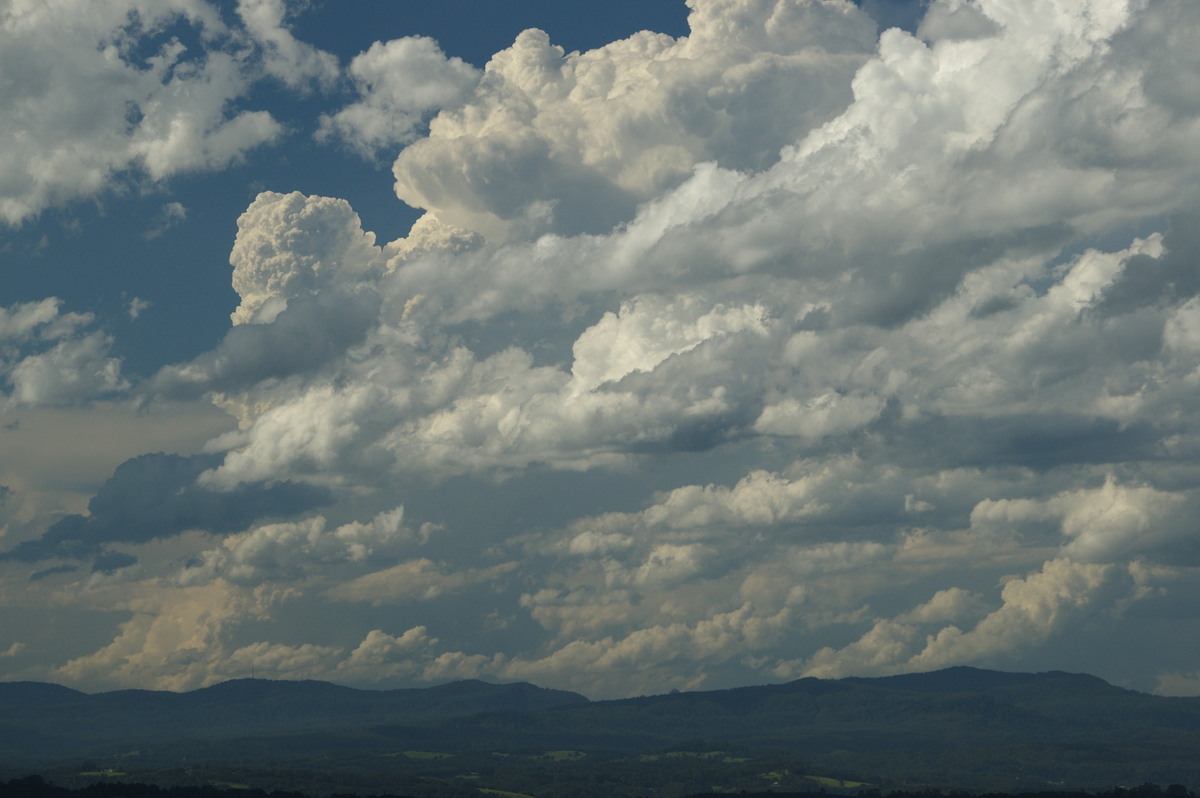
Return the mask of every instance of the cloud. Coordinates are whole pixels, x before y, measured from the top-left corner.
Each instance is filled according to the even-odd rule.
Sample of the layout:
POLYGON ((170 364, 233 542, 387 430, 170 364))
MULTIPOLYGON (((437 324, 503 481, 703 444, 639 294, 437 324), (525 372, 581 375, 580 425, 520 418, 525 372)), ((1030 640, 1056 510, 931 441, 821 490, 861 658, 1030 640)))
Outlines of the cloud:
POLYGON ((283 0, 238 0, 237 13, 247 31, 262 50, 263 70, 292 89, 303 89, 310 80, 323 88, 330 88, 340 75, 340 67, 335 56, 296 39, 285 25, 285 5, 283 0))
MULTIPOLYGON (((794 438, 804 446, 871 433, 918 438, 939 426, 964 427, 947 446, 971 463, 1010 458, 1046 464, 1095 456, 1146 456, 1158 432, 1138 423, 1150 406, 1173 401, 1139 376, 1162 340, 1165 309, 1135 298, 1141 274, 1179 274, 1191 244, 1180 228, 1134 240, 1125 250, 1064 252, 1066 243, 1104 221, 1136 217, 1190 196, 1190 182, 1161 173, 1150 205, 1114 188, 1113 173, 1140 180, 1145 173, 1116 139, 1096 140, 1086 160, 1056 142, 1081 140, 1085 130, 1042 109, 1078 101, 1098 114, 1124 92, 1130 14, 1078 18, 1065 10, 1041 39, 1022 38, 1020 24, 996 9, 992 35, 923 41, 896 29, 882 35, 878 54, 857 71, 844 113, 817 127, 790 128, 782 159, 747 175, 693 163, 609 235, 547 236, 532 242, 411 249, 407 242, 377 248, 349 207, 337 200, 264 194, 243 217, 235 254, 235 285, 244 299, 236 319, 269 321, 293 298, 343 285, 369 285, 381 295, 380 322, 344 360, 324 361, 306 388, 276 389, 264 382, 237 399, 247 431, 215 480, 256 479, 309 462, 336 469, 341 451, 356 474, 369 462, 456 473, 545 462, 572 468, 621 463, 642 455, 705 450, 750 437, 794 438), (541 322, 540 340, 499 352, 467 344, 456 324, 475 324, 485 332, 507 314, 541 322), (543 343, 547 351, 572 351, 570 381, 557 363, 539 363, 531 350, 543 343), (1044 206, 1002 199, 1007 190, 1027 192, 1044 206), (368 418, 330 428, 322 418, 368 418), (1077 429, 1057 440, 1037 431, 1077 429)), ((830 46, 849 47, 863 21, 836 3, 784 4, 810 27, 767 29, 749 6, 707 3, 698 9, 686 44, 649 37, 656 57, 737 29, 781 52, 811 52, 811 22, 830 46)), ((537 42, 507 52, 480 83, 498 82, 537 42)), ((402 151, 399 163, 416 162, 422 147, 440 141, 436 120, 428 137, 402 151)), ((588 58, 634 57, 620 48, 565 58, 576 72, 588 58)), ((547 62, 534 59, 520 78, 542 87, 547 62)), ((587 119, 570 92, 560 109, 562 118, 587 119)), ((506 100, 481 117, 499 122, 517 102, 506 100)), ((1152 122, 1160 110, 1148 103, 1132 110, 1152 122)), ((1188 296, 1187 282, 1179 281, 1170 303, 1188 296)), ((716 59, 759 57, 736 48, 716 59)), ((1181 319, 1169 341, 1186 341, 1181 319)), ((674 87, 666 66, 659 83, 674 87)))
POLYGON ((238 584, 255 585, 268 580, 296 580, 311 572, 323 570, 338 563, 372 564, 389 555, 394 556, 429 534, 431 530, 428 525, 417 531, 404 526, 403 507, 381 513, 366 523, 352 522, 331 529, 323 516, 315 516, 295 522, 285 522, 261 525, 226 537, 220 547, 201 552, 179 575, 180 584, 199 584, 221 577, 238 584))
POLYGON ((978 5, 962 0, 946 0, 930 3, 919 25, 916 36, 928 42, 942 40, 986 38, 1000 33, 998 23, 986 15, 978 5))
POLYGON ((92 601, 104 596, 127 611, 128 619, 120 624, 115 637, 96 651, 73 658, 48 672, 47 676, 57 681, 78 684, 105 683, 173 690, 192 689, 236 676, 248 676, 254 664, 253 648, 237 661, 246 671, 237 670, 227 676, 223 664, 233 651, 224 638, 224 633, 237 625, 237 620, 261 614, 270 600, 252 597, 221 582, 199 587, 163 589, 152 584, 141 583, 133 586, 123 586, 118 597, 111 596, 111 587, 90 590, 92 601))
POLYGON ((326 592, 327 596, 338 601, 369 602, 374 604, 393 603, 435 599, 444 594, 458 591, 470 585, 486 583, 514 570, 517 563, 504 563, 484 569, 461 571, 445 571, 429 559, 423 558, 402 563, 385 570, 371 573, 340 584, 326 592))
POLYGON ((407 631, 400 637, 389 635, 379 630, 372 630, 352 653, 348 659, 339 665, 339 669, 350 670, 369 668, 373 674, 378 674, 380 665, 387 663, 391 664, 391 669, 396 669, 399 664, 392 661, 416 653, 422 653, 427 646, 438 641, 428 637, 426 627, 417 626, 407 631))
POLYGON ((594 641, 576 640, 539 659, 512 658, 499 669, 505 677, 570 684, 580 689, 589 684, 592 694, 644 694, 647 689, 661 690, 668 685, 685 689, 695 689, 706 680, 702 669, 698 674, 694 668, 699 663, 719 664, 731 658, 764 648, 775 642, 786 627, 788 612, 784 610, 771 617, 757 617, 749 605, 693 623, 675 622, 638 629, 623 635, 605 637, 594 641))
POLYGON ((243 158, 250 150, 277 141, 286 131, 270 112, 237 107, 264 73, 299 91, 312 80, 329 88, 340 74, 336 58, 294 39, 283 24, 284 8, 282 0, 239 0, 237 11, 242 26, 228 26, 215 6, 204 0, 59 0, 25 5, 0 14, 0 71, 9 77, 0 88, 0 101, 8 110, 0 127, 0 220, 17 226, 43 211, 139 179, 161 181, 182 173, 221 169, 243 158))
POLYGON ((1178 561, 1178 550, 1172 551, 1169 543, 1190 542, 1193 496, 1188 492, 1160 491, 1148 486, 1122 486, 1110 475, 1101 488, 1065 492, 1045 500, 1013 499, 981 502, 972 512, 972 526, 987 528, 998 524, 1018 526, 1043 522, 1057 522, 1064 540, 1063 552, 1074 559, 1086 562, 1118 562, 1134 556, 1153 556, 1162 553, 1178 561))
POLYGON ((222 677, 227 678, 259 674, 322 674, 338 659, 341 652, 336 648, 306 644, 295 646, 258 642, 237 649, 229 653, 221 662, 222 677))
POLYGON ((165 366, 152 380, 150 390, 170 398, 189 398, 212 391, 233 393, 246 390, 261 382, 284 379, 296 374, 310 374, 354 345, 362 342, 375 319, 380 300, 374 293, 365 291, 355 294, 328 292, 296 299, 270 323, 238 326, 230 330, 216 348, 183 366, 165 366))
POLYGON ((738 308, 710 307, 699 297, 684 296, 669 298, 644 295, 622 305, 618 313, 607 313, 574 342, 572 372, 575 389, 580 392, 592 390, 607 382, 614 382, 633 372, 648 373, 669 357, 690 351, 711 338, 744 331, 765 332, 765 307, 745 306, 738 308))
POLYGON ((408 37, 387 42, 377 42, 352 60, 348 70, 361 99, 331 115, 323 115, 316 135, 319 140, 340 139, 366 158, 373 158, 384 148, 396 149, 417 140, 427 120, 439 110, 460 105, 479 79, 479 71, 458 58, 447 58, 434 40, 424 37, 408 37))
POLYGON ((39 539, 24 542, 4 554, 4 558, 34 562, 57 557, 78 559, 97 555, 107 543, 143 543, 197 529, 219 534, 235 531, 260 518, 297 515, 330 501, 327 490, 285 482, 279 484, 246 486, 227 493, 196 486, 196 478, 220 458, 209 455, 184 456, 164 454, 146 454, 122 463, 88 504, 88 515, 68 515, 50 526, 39 539))
MULTIPOLYGON (((15 340, 28 339, 36 328, 42 325, 49 325, 58 319, 61 302, 55 298, 48 298, 38 302, 23 303, 0 309, 0 332, 6 344, 15 340)), ((62 320, 56 327, 82 323, 91 319, 75 315, 62 320)))
MULTIPOLYGON (((461 174, 483 148, 536 140, 538 148, 581 128, 612 152, 646 143, 590 115, 599 87, 610 93, 606 121, 645 106, 669 111, 698 84, 697 72, 744 78, 722 90, 750 105, 767 54, 803 71, 816 68, 839 101, 806 122, 790 121, 764 157, 748 167, 746 144, 709 129, 704 148, 669 178, 645 184, 611 234, 532 237, 548 227, 510 226, 492 243, 413 249, 404 242, 377 248, 344 202, 314 197, 262 195, 243 217, 233 260, 242 305, 236 320, 270 322, 287 302, 347 285, 370 285, 382 297, 377 325, 342 355, 307 366, 282 390, 269 380, 242 391, 246 432, 211 478, 223 485, 273 474, 345 471, 359 479, 371 463, 403 471, 474 473, 548 462, 564 469, 626 464, 633 458, 706 450, 759 436, 815 453, 851 444, 897 464, 925 458, 927 467, 1014 463, 1037 468, 1149 457, 1166 432, 1153 409, 1175 406, 1173 380, 1192 370, 1185 264, 1194 250, 1182 221, 1116 249, 1063 250, 1068 241, 1106 224, 1186 203, 1193 185, 1175 171, 1156 173, 1154 188, 1128 188, 1156 163, 1131 155, 1106 111, 1147 68, 1126 42, 1154 20, 1121 11, 1084 16, 1055 4, 1049 28, 1034 38, 1003 7, 980 2, 970 13, 989 22, 971 35, 929 33, 929 44, 899 30, 885 31, 872 58, 868 21, 840 3, 713 3, 697 4, 687 40, 642 35, 584 55, 557 54, 538 33, 528 33, 489 65, 474 101, 434 119, 428 137, 405 149, 396 164, 401 183, 436 151, 461 174), (542 325, 539 339, 503 350, 480 345, 514 315, 542 325), (1048 110, 1067 106, 1100 122, 1116 138, 1087 133, 1076 117, 1048 110), (1174 293, 1146 294, 1170 275, 1174 293), (931 435, 945 438, 936 452, 920 444, 931 435), (567 358, 539 362, 542 346, 567 358), (745 172, 696 163, 711 157, 745 172), (1070 143, 1088 141, 1086 157, 1070 143)), ((458 185, 480 213, 431 215, 491 235, 487 193, 516 181, 521 191, 540 185, 530 173, 488 172, 488 186, 458 185)), ((1148 100, 1128 110, 1150 124, 1164 110, 1148 100)), ((555 184, 546 190, 556 209, 578 195, 555 184)), ((538 155, 532 160, 562 177, 576 168, 538 155)), ((587 207, 603 207, 605 194, 592 192, 587 207)), ((586 162, 591 149, 568 150, 586 162)))
POLYGON ((429 635, 425 626, 416 626, 396 637, 379 630, 371 630, 349 657, 338 663, 335 674, 338 679, 349 679, 362 683, 375 683, 398 678, 417 678, 431 682, 477 678, 498 673, 505 659, 501 656, 470 655, 460 651, 444 651, 437 654, 438 639, 429 635))
POLYGON ((143 299, 139 297, 133 297, 128 300, 126 308, 126 314, 130 320, 136 320, 143 312, 153 305, 151 301, 143 299))
POLYGON ((61 313, 61 300, 52 297, 37 302, 23 303, 0 309, 0 379, 9 386, 5 404, 10 407, 61 406, 109 397, 126 391, 131 385, 121 375, 120 359, 110 356, 113 337, 101 331, 86 331, 95 321, 93 314, 61 313))
POLYGON ((129 387, 129 383, 121 379, 119 360, 108 356, 112 340, 107 334, 95 332, 78 339, 58 341, 51 349, 24 357, 9 369, 7 376, 12 385, 10 402, 17 405, 54 405, 111 395, 129 387))
POLYGON ((442 221, 500 239, 542 230, 564 233, 603 232, 633 216, 637 204, 683 182, 696 164, 712 160, 732 169, 759 169, 776 160, 780 148, 839 112, 847 104, 846 80, 863 61, 874 43, 874 24, 850 2, 776 2, 772 0, 694 3, 689 20, 692 34, 680 40, 647 31, 587 53, 567 53, 539 29, 526 30, 510 48, 492 56, 473 96, 463 106, 445 109, 431 122, 429 135, 402 150, 394 165, 397 195, 407 203, 428 210, 442 221))
POLYGON ((232 315, 234 324, 271 322, 286 307, 289 299, 310 295, 326 287, 378 275, 384 268, 383 254, 375 245, 375 235, 363 231, 358 217, 346 201, 319 197, 307 197, 297 192, 286 195, 264 191, 238 219, 238 233, 230 258, 233 269, 233 287, 242 301, 232 315))
MULTIPOLYGON (((1187 46, 1200 21, 1189 2, 936 0, 920 25, 880 33, 857 6, 837 0, 694 0, 687 38, 642 33, 587 53, 565 53, 531 29, 476 74, 423 38, 378 44, 357 58, 358 102, 326 117, 322 133, 373 154, 395 148, 397 195, 427 211, 404 239, 379 243, 345 199, 264 191, 242 213, 230 260, 238 304, 220 344, 138 386, 146 407, 208 396, 240 424, 208 441, 206 456, 132 459, 98 493, 88 516, 68 514, 38 538, 13 541, 5 569, 27 558, 86 557, 94 570, 44 572, 33 591, 74 586, 126 614, 105 644, 53 671, 78 683, 197 685, 257 667, 392 685, 466 676, 537 681, 605 696, 810 675, 882 674, 963 664, 1030 669, 1067 666, 1187 689, 1195 584, 1200 316, 1196 219, 1200 66, 1187 46), (1154 667, 1091 653, 1135 635, 1154 616, 1154 667), (165 618, 182 618, 196 629, 172 632, 165 618)), ((97 334, 50 299, 0 312, 6 369, 97 334)), ((269 30, 283 30, 279 6, 261 4, 269 30)), ((101 337, 86 363, 110 358, 101 337)))
POLYGON ((152 240, 159 237, 168 230, 187 219, 187 208, 180 202, 170 202, 163 205, 158 215, 158 219, 155 226, 145 232, 142 236, 147 240, 152 240))
MULTIPOLYGON (((849 645, 839 649, 824 648, 816 652, 801 668, 801 675, 825 678, 934 670, 951 665, 989 661, 1016 655, 1024 648, 1042 643, 1065 624, 1076 621, 1094 607, 1103 590, 1111 589, 1115 574, 1113 566, 1075 563, 1063 558, 1046 562, 1039 572, 1006 583, 1001 592, 1001 606, 984 617, 971 629, 965 632, 955 625, 944 625, 934 633, 923 634, 921 626, 973 615, 978 611, 978 597, 957 588, 940 592, 927 603, 897 618, 877 620, 868 632, 849 645)), ((786 664, 776 668, 780 676, 791 671, 786 664)))
MULTIPOLYGON (((822 493, 828 488, 823 474, 807 475, 795 480, 764 471, 753 471, 731 488, 713 484, 682 486, 660 496, 654 504, 637 514, 614 514, 577 521, 576 526, 594 539, 612 539, 612 533, 599 533, 599 529, 648 529, 661 536, 666 531, 730 530, 751 527, 770 527, 799 523, 822 516, 831 509, 822 493)), ((836 483, 839 490, 854 490, 848 469, 838 469, 836 483)))
POLYGON ((1060 628, 1094 607, 1103 590, 1112 589, 1117 569, 1107 565, 1073 563, 1065 558, 1046 562, 1040 572, 1008 582, 1001 591, 1002 606, 984 618, 971 630, 965 633, 952 626, 943 628, 912 661, 912 665, 924 671, 950 664, 980 660, 985 657, 1011 653, 1023 647, 1043 641, 1060 628))
POLYGON ((1158 684, 1155 692, 1160 695, 1175 696, 1200 696, 1200 672, 1171 672, 1162 674, 1158 678, 1158 684))

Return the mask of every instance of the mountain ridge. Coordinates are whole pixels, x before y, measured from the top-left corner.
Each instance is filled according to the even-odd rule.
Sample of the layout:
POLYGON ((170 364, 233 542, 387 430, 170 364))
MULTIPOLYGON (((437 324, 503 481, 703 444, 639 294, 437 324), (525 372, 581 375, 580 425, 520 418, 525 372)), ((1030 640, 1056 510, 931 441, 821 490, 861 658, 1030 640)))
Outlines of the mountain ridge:
POLYGON ((87 694, 63 686, 33 682, 0 682, 0 765, 122 757, 148 767, 196 763, 295 767, 315 761, 351 763, 346 767, 371 769, 395 766, 397 751, 438 751, 440 756, 511 756, 533 751, 624 752, 631 755, 680 750, 739 750, 805 758, 848 773, 906 771, 909 781, 934 783, 934 775, 955 772, 984 783, 995 762, 1038 761, 1047 781, 1108 775, 1118 784, 1152 762, 1157 780, 1200 782, 1200 698, 1155 696, 1114 686, 1094 676, 1062 672, 1018 673, 961 667, 916 674, 836 679, 804 678, 785 683, 592 701, 579 694, 520 682, 499 685, 472 679, 422 688, 367 690, 312 680, 237 679, 185 692, 125 690, 87 694))

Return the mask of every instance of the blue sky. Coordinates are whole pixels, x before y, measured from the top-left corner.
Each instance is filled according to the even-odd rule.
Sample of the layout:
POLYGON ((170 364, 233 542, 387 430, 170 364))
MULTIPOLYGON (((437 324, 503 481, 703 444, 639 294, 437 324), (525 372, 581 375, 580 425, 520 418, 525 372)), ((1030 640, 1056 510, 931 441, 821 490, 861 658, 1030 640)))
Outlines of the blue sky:
POLYGON ((874 675, 957 666, 1088 671, 1132 688, 1200 694, 1197 380, 1200 358, 1197 210, 1200 62, 1191 50, 1200 15, 1189 0, 871 0, 696 0, 606 4, 243 0, 0 1, 0 378, 0 678, 52 680, 86 689, 186 689, 251 674, 387 687, 469 678, 525 680, 603 697, 821 676, 874 675))

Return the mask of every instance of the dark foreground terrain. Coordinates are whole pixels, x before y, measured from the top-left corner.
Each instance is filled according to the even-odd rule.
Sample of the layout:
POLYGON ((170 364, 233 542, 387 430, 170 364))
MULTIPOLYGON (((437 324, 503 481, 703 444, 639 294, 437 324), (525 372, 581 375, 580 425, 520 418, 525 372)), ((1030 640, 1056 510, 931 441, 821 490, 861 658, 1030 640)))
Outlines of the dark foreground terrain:
MULTIPOLYGON (((75 789, 58 786, 37 775, 0 783, 0 794, 8 798, 312 798, 301 793, 277 791, 269 793, 260 789, 209 786, 167 788, 139 783, 101 782, 75 789)), ((1154 784, 1145 784, 1135 788, 1118 788, 1092 793, 1083 791, 1022 793, 1018 794, 986 793, 972 798, 1197 798, 1196 794, 1182 785, 1171 785, 1165 790, 1154 784)), ((918 792, 893 791, 885 795, 877 791, 861 791, 858 798, 965 798, 968 793, 951 793, 946 795, 936 790, 923 790, 918 792)), ((738 793, 749 798, 828 798, 828 792, 768 792, 764 793, 738 793)), ((683 798, 721 798, 728 793, 704 793, 683 798)), ((485 789, 483 793, 513 796, 518 794, 485 789)), ((386 794, 366 798, 407 798, 403 796, 386 794)), ((344 793, 334 798, 359 798, 344 793)))
POLYGON ((1064 673, 1024 674, 957 668, 931 673, 873 679, 801 680, 779 685, 591 702, 577 694, 521 684, 493 685, 471 681, 418 690, 362 691, 321 682, 240 680, 186 693, 122 691, 92 695, 41 683, 0 683, 0 782, 38 773, 57 786, 79 789, 100 780, 184 788, 206 787, 330 794, 438 796, 524 795, 539 798, 605 796, 676 798, 701 793, 849 792, 934 789, 1002 792, 1108 790, 1115 785, 1200 785, 1200 699, 1151 696, 1115 687, 1091 676, 1064 673))

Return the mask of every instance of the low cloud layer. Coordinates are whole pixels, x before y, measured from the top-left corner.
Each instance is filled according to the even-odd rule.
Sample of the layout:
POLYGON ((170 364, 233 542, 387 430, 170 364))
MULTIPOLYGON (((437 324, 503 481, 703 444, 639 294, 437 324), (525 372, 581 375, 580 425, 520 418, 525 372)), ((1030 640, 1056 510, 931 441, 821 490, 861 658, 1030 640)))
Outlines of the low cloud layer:
MULTIPOLYGON (((406 237, 382 243, 344 199, 263 191, 240 216, 230 258, 238 302, 227 335, 211 351, 140 380, 120 375, 105 336, 49 300, 0 312, 0 359, 10 403, 67 402, 119 392, 149 406, 208 398, 238 420, 238 429, 210 439, 202 456, 129 460, 92 501, 89 516, 69 515, 7 548, 0 575, 26 579, 24 560, 90 556, 90 570, 43 570, 21 602, 46 601, 77 585, 64 625, 93 605, 114 611, 106 643, 42 655, 35 640, 0 640, 0 670, 87 686, 191 687, 253 672, 387 686, 474 677, 566 686, 599 697, 813 676, 875 675, 958 665, 1090 671, 1138 689, 1193 690, 1200 569, 1197 381, 1200 374, 1200 227, 1200 63, 1192 52, 1200 13, 1189 0, 933 0, 914 32, 878 28, 865 9, 844 0, 689 0, 691 33, 678 39, 648 31, 585 53, 569 53, 530 29, 478 71, 423 37, 376 43, 349 64, 358 100, 321 116, 318 137, 373 159, 390 150, 397 197, 425 212, 406 237)), ((267 73, 332 81, 329 62, 287 33, 278 3, 240 4, 267 73)))

